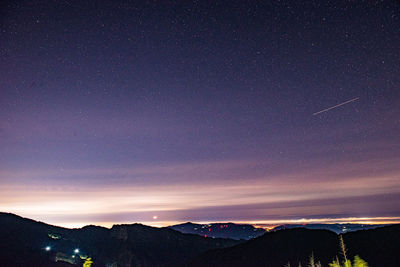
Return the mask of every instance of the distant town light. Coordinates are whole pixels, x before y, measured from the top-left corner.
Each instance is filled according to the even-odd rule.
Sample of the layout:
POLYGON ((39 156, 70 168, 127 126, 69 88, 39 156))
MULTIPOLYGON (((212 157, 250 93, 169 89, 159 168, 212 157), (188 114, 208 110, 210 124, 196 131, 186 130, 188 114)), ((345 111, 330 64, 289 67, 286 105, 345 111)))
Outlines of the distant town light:
POLYGON ((51 249, 51 247, 50 246, 46 246, 45 249, 46 251, 50 251, 51 249))
POLYGON ((74 253, 77 253, 75 254, 79 253, 79 249, 77 247, 74 251, 74 253))

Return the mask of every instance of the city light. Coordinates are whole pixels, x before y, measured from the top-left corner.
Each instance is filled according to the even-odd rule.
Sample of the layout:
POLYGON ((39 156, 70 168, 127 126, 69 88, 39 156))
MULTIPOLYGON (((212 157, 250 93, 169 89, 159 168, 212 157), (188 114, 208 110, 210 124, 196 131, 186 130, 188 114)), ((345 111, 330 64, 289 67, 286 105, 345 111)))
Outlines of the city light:
POLYGON ((79 249, 77 247, 74 251, 75 254, 79 253, 79 249))

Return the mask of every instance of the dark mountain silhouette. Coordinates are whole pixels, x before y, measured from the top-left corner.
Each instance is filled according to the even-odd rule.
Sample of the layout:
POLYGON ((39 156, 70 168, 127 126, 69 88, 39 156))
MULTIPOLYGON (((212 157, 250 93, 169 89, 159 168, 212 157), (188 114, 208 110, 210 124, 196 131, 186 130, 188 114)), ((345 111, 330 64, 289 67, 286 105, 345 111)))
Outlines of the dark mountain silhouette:
MULTIPOLYGON (((70 229, 54 226, 6 213, 0 213, 0 266, 12 267, 17 266, 35 266, 48 267, 81 266, 87 257, 92 258, 94 262, 93 267, 102 266, 124 267, 133 266, 257 266, 281 267, 290 262, 292 266, 298 266, 299 261, 305 267, 311 254, 326 267, 336 256, 340 256, 339 239, 337 234, 327 230, 314 230, 299 228, 268 232, 261 236, 250 240, 246 242, 229 239, 207 238, 191 234, 184 234, 168 228, 155 228, 139 224, 121 225, 115 225, 111 229, 95 226, 88 226, 78 229, 70 229)), ((388 267, 400 266, 400 255, 397 251, 400 246, 400 225, 393 225, 380 228, 342 234, 348 250, 348 257, 353 259, 355 255, 359 255, 373 267, 383 266, 388 267)))
POLYGON ((54 226, 6 213, 0 213, 0 266, 44 266, 81 266, 86 257, 92 258, 94 262, 93 266, 180 266, 185 265, 186 261, 210 249, 235 245, 238 241, 227 239, 204 238, 197 235, 185 234, 166 228, 156 228, 138 224, 126 225, 115 225, 110 229, 94 226, 88 226, 78 229, 68 229, 54 226))
POLYGON ((203 236, 218 238, 229 238, 237 240, 248 240, 262 235, 267 231, 262 228, 255 228, 254 226, 246 224, 223 223, 203 224, 196 224, 188 222, 183 224, 174 225, 169 227, 170 228, 183 233, 197 234, 203 236))
POLYGON ((343 235, 345 243, 349 250, 350 255, 358 254, 373 267, 375 266, 396 267, 400 266, 400 255, 399 251, 400 245, 400 224, 393 225, 370 230, 366 230, 348 233, 343 235))
POLYGON ((192 262, 191 266, 283 266, 289 262, 297 266, 299 261, 302 263, 302 266, 308 266, 306 263, 310 254, 313 253, 315 257, 323 261, 328 262, 337 254, 338 242, 338 238, 336 234, 327 230, 312 230, 300 229, 290 229, 273 232, 269 232, 262 236, 230 248, 209 251, 202 255, 192 262))
MULTIPOLYGON (((235 246, 227 248, 211 250, 199 256, 191 262, 190 266, 256 266, 281 267, 290 262, 291 266, 298 266, 299 261, 303 267, 308 265, 309 258, 311 254, 326 267, 336 256, 340 257, 339 236, 332 232, 327 230, 313 230, 302 228, 295 228, 266 233, 265 235, 235 246)), ((375 266, 396 267, 400 266, 400 254, 397 252, 400 247, 400 225, 393 225, 380 228, 347 233, 342 235, 348 251, 348 257, 353 259, 356 254, 369 263, 369 266, 375 266)))

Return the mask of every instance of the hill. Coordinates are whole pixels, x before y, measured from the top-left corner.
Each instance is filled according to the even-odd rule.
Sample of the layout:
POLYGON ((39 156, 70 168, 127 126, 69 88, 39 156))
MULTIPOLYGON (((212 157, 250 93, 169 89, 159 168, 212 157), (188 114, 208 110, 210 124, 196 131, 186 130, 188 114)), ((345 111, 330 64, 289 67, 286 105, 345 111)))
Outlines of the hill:
POLYGON ((325 230, 312 230, 300 229, 290 229, 273 232, 269 232, 262 236, 230 248, 215 250, 210 251, 202 255, 192 262, 191 266, 283 266, 289 262, 294 263, 302 262, 302 266, 307 266, 306 262, 312 251, 316 257, 322 261, 330 261, 337 252, 337 235, 331 231, 325 230))
MULTIPOLYGON (((265 233, 267 234, 249 241, 229 248, 217 249, 209 251, 199 256, 191 262, 191 266, 256 266, 281 267, 290 262, 291 266, 298 266, 299 261, 304 266, 308 266, 308 261, 311 254, 325 266, 337 256, 340 256, 339 240, 336 234, 327 230, 313 230, 302 228, 295 228, 265 233)), ((393 225, 380 228, 347 233, 343 235, 344 241, 348 250, 348 254, 351 259, 356 255, 358 255, 368 262, 370 266, 378 266, 393 267, 400 266, 400 255, 397 251, 400 246, 400 225, 393 225)))

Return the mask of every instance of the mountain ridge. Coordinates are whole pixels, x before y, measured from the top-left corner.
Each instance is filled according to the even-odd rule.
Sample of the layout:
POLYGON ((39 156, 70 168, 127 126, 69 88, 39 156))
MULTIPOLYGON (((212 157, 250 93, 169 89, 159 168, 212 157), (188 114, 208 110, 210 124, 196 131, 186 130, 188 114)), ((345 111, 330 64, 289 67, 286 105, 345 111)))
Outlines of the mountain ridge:
POLYGON ((257 228, 252 225, 248 224, 238 224, 230 222, 223 223, 198 224, 190 222, 169 226, 167 227, 183 233, 197 234, 198 235, 216 238, 229 238, 237 240, 248 240, 262 235, 267 231, 262 228, 257 228))
MULTIPOLYGON (((258 266, 280 267, 289 263, 293 266, 298 266, 299 262, 303 266, 308 266, 309 261, 309 257, 313 254, 316 260, 321 261, 323 266, 326 266, 335 259, 336 256, 340 256, 339 236, 332 231, 326 230, 299 228, 294 228, 268 232, 262 236, 234 246, 226 248, 210 250, 196 257, 190 264, 190 266, 231 266, 231 267, 258 266)), ((400 255, 396 252, 400 246, 400 223, 379 228, 350 232, 342 234, 348 253, 348 258, 353 258, 356 254, 368 262, 369 266, 376 266, 395 267, 400 266, 400 255)))
POLYGON ((105 266, 115 264, 119 266, 184 266, 186 261, 199 254, 213 248, 228 246, 239 243, 238 241, 227 239, 204 238, 197 235, 185 234, 166 228, 156 228, 139 224, 127 224, 115 225, 110 229, 97 226, 88 226, 80 228, 71 229, 54 226, 12 214, 0 213, 0 259, 0 263, 7 263, 6 266, 23 266, 30 265, 47 267, 65 264, 81 265, 86 258, 92 258, 95 266, 105 266))
MULTIPOLYGON (((293 266, 297 266, 299 262, 305 267, 308 262, 311 253, 326 266, 340 253, 338 235, 331 231, 325 230, 298 228, 271 231, 247 241, 240 241, 229 239, 204 237, 194 234, 184 234, 167 227, 157 228, 141 224, 117 224, 110 228, 92 225, 71 229, 51 225, 9 213, 0 213, 0 265, 11 266, 37 266, 48 267, 81 266, 87 258, 91 258, 94 262, 93 266, 120 266, 124 267, 137 266, 145 267, 150 266, 258 266, 281 267, 290 262, 293 266)), ((349 258, 359 255, 372 266, 379 266, 392 267, 400 266, 400 254, 396 253, 400 243, 400 224, 366 230, 341 234, 348 249, 349 258)))

